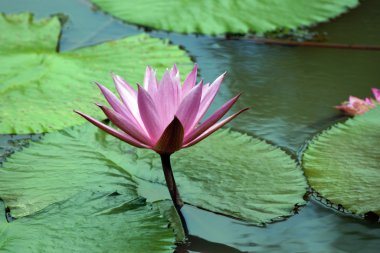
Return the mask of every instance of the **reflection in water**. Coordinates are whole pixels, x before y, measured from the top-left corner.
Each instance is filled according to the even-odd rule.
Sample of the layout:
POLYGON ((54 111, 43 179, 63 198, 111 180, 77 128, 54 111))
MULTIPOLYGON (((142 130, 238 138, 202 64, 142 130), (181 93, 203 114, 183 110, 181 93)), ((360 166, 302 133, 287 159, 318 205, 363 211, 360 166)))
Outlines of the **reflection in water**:
POLYGON ((189 51, 193 54, 202 68, 202 76, 207 80, 214 78, 216 73, 228 69, 228 74, 223 86, 221 94, 218 98, 217 105, 224 101, 233 94, 243 92, 241 99, 237 102, 236 108, 252 105, 252 109, 239 117, 229 125, 237 129, 263 138, 294 152, 307 140, 321 130, 336 122, 327 120, 340 116, 339 112, 332 107, 347 99, 348 95, 353 94, 363 97, 370 95, 370 90, 380 79, 380 74, 377 67, 380 63, 380 52, 313 48, 289 47, 258 45, 248 41, 232 41, 202 37, 194 41, 179 35, 171 35, 170 38, 176 43, 184 44, 189 51))
POLYGON ((188 235, 188 241, 190 241, 186 244, 180 245, 176 248, 176 253, 239 253, 243 252, 234 248, 221 243, 219 243, 211 242, 199 237, 190 235, 189 237, 188 235))
MULTIPOLYGON (((224 71, 228 71, 227 77, 223 84, 220 95, 212 106, 211 112, 239 91, 244 93, 237 103, 235 111, 246 106, 252 106, 251 110, 237 118, 230 126, 234 128, 268 140, 295 153, 312 136, 336 122, 345 119, 332 107, 347 99, 348 95, 363 97, 370 95, 370 87, 380 86, 380 51, 366 51, 258 45, 248 41, 232 41, 211 37, 157 32, 152 32, 151 35, 163 38, 168 38, 175 43, 182 45, 199 64, 201 76, 207 81, 211 81, 224 71)), ((320 205, 316 201, 312 201, 297 214, 284 222, 280 222, 261 228, 186 206, 184 210, 192 236, 189 237, 189 245, 180 247, 179 252, 225 253, 230 252, 377 252, 380 247, 380 224, 372 225, 350 217, 345 217, 320 205)), ((81 0, 52 1, 48 0, 15 0, 0 2, 0 10, 6 12, 32 11, 39 17, 44 17, 54 13, 63 13, 70 16, 64 27, 60 47, 63 51, 139 33, 141 29, 127 25, 99 11, 92 11, 89 2, 81 0)), ((380 44, 380 2, 375 0, 365 0, 361 6, 333 22, 317 26, 312 30, 328 32, 329 42, 366 44, 380 44)))
MULTIPOLYGON (((373 224, 348 216, 343 215, 331 209, 325 207, 315 200, 311 200, 308 204, 299 211, 299 214, 294 215, 284 222, 279 222, 270 224, 265 227, 252 226, 243 222, 228 218, 198 209, 192 206, 184 206, 183 212, 189 226, 189 230, 191 235, 207 239, 213 242, 223 243, 244 252, 307 252, 311 253, 324 252, 360 252, 369 253, 376 252, 380 247, 380 223, 373 224)), ((223 251, 213 251, 216 252, 225 252, 223 251)))
POLYGON ((2 163, 2 162, 6 160, 6 158, 15 152, 20 150, 25 146, 28 144, 29 140, 38 140, 41 138, 42 134, 28 134, 18 135, 0 134, 0 167, 2 163))

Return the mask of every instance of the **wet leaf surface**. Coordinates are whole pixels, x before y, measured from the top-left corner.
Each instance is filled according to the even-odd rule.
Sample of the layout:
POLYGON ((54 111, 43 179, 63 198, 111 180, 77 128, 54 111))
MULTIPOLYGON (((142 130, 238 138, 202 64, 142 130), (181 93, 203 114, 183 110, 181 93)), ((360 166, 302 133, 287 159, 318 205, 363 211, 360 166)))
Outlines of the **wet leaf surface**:
POLYGON ((162 71, 176 62, 185 72, 190 69, 192 64, 187 54, 176 46, 169 45, 167 41, 163 41, 143 34, 67 52, 56 52, 61 26, 58 16, 36 21, 31 14, 24 13, 15 15, 0 15, 0 28, 3 32, 0 38, 0 65, 5 67, 0 69, 0 94, 2 98, 0 102, 0 133, 15 133, 19 134, 48 132, 83 123, 82 119, 73 113, 73 109, 82 110, 101 119, 105 118, 92 103, 99 102, 99 92, 95 84, 90 83, 96 81, 102 83, 109 87, 113 86, 110 72, 120 74, 132 83, 142 82, 144 70, 148 64, 162 71))
MULTIPOLYGON (((58 201, 63 201, 81 191, 94 189, 128 195, 136 196, 140 194, 151 202, 170 198, 166 189, 158 155, 149 150, 145 151, 132 148, 89 124, 45 136, 42 141, 32 143, 23 151, 11 156, 0 171, 0 196, 11 209, 15 217, 30 215, 58 201)), ((185 202, 216 212, 242 219, 254 224, 266 223, 283 216, 291 216, 294 205, 304 203, 303 198, 307 185, 302 171, 286 153, 264 142, 239 133, 227 130, 222 130, 198 144, 173 156, 174 173, 185 202), (227 146, 229 151, 224 151, 227 146)))
POLYGON ((264 32, 271 31, 281 28, 289 28, 293 29, 300 26, 311 25, 315 23, 324 21, 337 16, 349 8, 353 8, 358 4, 358 0, 330 1, 325 0, 309 1, 300 1, 284 0, 280 1, 272 0, 268 1, 248 0, 234 1, 230 0, 214 1, 204 1, 200 0, 192 1, 183 0, 175 1, 144 0, 137 3, 126 1, 98 0, 91 1, 108 13, 127 22, 152 28, 183 33, 197 33, 213 35, 217 34, 232 33, 264 32))
POLYGON ((380 142, 380 106, 369 111, 363 115, 360 115, 332 127, 313 139, 309 145, 303 157, 303 164, 305 169, 305 173, 311 186, 323 196, 337 205, 339 204, 351 211, 355 213, 363 215, 371 211, 380 215, 380 197, 375 193, 380 191, 380 152, 379 148, 380 142))

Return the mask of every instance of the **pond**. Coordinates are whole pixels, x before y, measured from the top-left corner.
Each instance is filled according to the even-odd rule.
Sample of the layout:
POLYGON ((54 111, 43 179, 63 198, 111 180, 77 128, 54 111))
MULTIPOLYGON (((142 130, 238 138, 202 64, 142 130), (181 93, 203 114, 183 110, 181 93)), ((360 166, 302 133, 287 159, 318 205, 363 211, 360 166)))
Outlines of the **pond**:
MULTIPOLYGON (((207 80, 213 80, 226 70, 228 74, 210 111, 214 111, 235 94, 242 92, 242 96, 236 104, 235 108, 251 107, 251 109, 227 125, 237 131, 255 136, 283 149, 293 157, 299 159, 305 146, 314 136, 336 123, 348 119, 333 107, 351 96, 368 97, 372 87, 380 87, 380 51, 286 46, 259 44, 247 39, 232 40, 219 36, 215 37, 162 32, 153 30, 148 33, 157 38, 169 39, 173 44, 181 45, 199 66, 200 70, 199 76, 207 80)), ((380 224, 367 221, 340 211, 330 204, 315 195, 310 195, 305 206, 300 207, 296 214, 285 221, 274 222, 261 227, 199 209, 186 204, 183 211, 190 233, 188 244, 177 247, 177 252, 201 253, 216 252, 220 253, 247 252, 377 252, 380 247, 380 224)), ((45 0, 28 1, 15 0, 11 1, 0 1, 0 11, 5 13, 32 12, 37 19, 60 13, 68 17, 63 29, 59 45, 60 51, 67 51, 144 32, 143 28, 124 23, 92 7, 89 2, 82 0, 53 1, 45 0)), ((347 44, 380 45, 380 2, 375 0, 364 0, 360 6, 327 23, 323 23, 309 29, 313 33, 326 34, 327 42, 347 44)), ((9 135, 1 135, 0 145, 8 140, 9 135)))

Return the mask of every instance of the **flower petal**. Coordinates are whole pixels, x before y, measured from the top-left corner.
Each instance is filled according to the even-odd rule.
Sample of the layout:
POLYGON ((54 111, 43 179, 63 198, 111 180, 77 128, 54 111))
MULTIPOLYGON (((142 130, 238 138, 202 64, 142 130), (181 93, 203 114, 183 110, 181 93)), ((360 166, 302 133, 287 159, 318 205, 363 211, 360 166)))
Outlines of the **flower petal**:
POLYGON ((169 124, 154 147, 153 148, 157 153, 162 154, 171 154, 180 149, 181 149, 183 142, 184 133, 184 129, 180 121, 177 117, 174 117, 173 121, 169 124))
POLYGON ((161 121, 160 120, 158 112, 157 112, 155 104, 152 99, 148 92, 143 89, 139 84, 138 87, 138 100, 137 98, 138 106, 141 118, 148 133, 154 144, 157 140, 158 140, 164 128, 161 121))
POLYGON ((178 96, 178 87, 174 84, 170 75, 169 71, 166 71, 161 79, 159 87, 155 97, 153 98, 155 102, 158 114, 161 120, 164 127, 166 127, 172 121, 179 104, 180 100, 178 96))
POLYGON ((195 64, 193 69, 189 74, 185 80, 183 84, 183 86, 182 90, 183 96, 186 96, 195 85, 196 84, 197 72, 197 68, 198 70, 197 64, 195 64))
POLYGON ((190 126, 194 125, 194 119, 195 121, 200 106, 200 102, 202 94, 202 84, 198 84, 200 85, 195 86, 192 90, 183 100, 178 109, 176 113, 176 115, 181 122, 185 130, 185 135, 191 130, 190 126))
POLYGON ((198 114, 195 121, 195 125, 193 127, 201 120, 209 108, 213 101, 216 95, 219 90, 221 84, 226 74, 226 72, 225 72, 216 79, 206 91, 206 93, 202 98, 201 103, 198 114))
POLYGON ((176 100, 177 105, 179 105, 182 98, 182 89, 180 79, 179 69, 178 71, 176 64, 174 64, 170 72, 170 76, 171 76, 174 87, 177 94, 177 102, 176 100))
POLYGON ((148 145, 152 145, 155 143, 152 143, 151 138, 145 134, 145 131, 134 124, 120 114, 110 109, 105 106, 98 104, 97 104, 102 110, 111 122, 113 123, 124 132, 131 136, 140 142, 148 145))
POLYGON ((374 88, 372 88, 372 92, 375 98, 379 103, 380 101, 380 89, 374 88))
POLYGON ((176 64, 174 64, 170 72, 171 77, 174 78, 177 76, 179 77, 179 72, 177 67, 176 64))
POLYGON ((139 125, 139 124, 133 115, 129 108, 122 103, 120 101, 111 91, 102 85, 96 82, 96 83, 106 99, 110 105, 117 113, 121 114, 129 120, 133 122, 134 124, 139 125))
POLYGON ((124 133, 118 131, 93 118, 79 111, 74 110, 74 111, 99 128, 106 132, 123 141, 127 143, 136 147, 143 148, 152 148, 136 140, 132 137, 124 133))
POLYGON ((361 99, 357 97, 353 96, 349 96, 349 102, 350 104, 359 103, 364 103, 364 100, 361 99))
POLYGON ((144 78, 144 89, 149 92, 150 95, 155 94, 153 93, 157 92, 158 86, 157 79, 155 73, 151 67, 152 66, 147 66, 144 78))
POLYGON ((131 111, 135 117, 138 113, 137 98, 137 92, 123 79, 121 77, 117 75, 113 75, 113 79, 117 90, 123 102, 131 111))
POLYGON ((186 136, 185 137, 184 143, 187 143, 193 140, 199 136, 218 121, 219 120, 228 112, 238 99, 240 96, 240 94, 233 98, 228 101, 215 112, 208 118, 196 128, 186 136))
POLYGON ((250 108, 245 108, 223 120, 216 124, 211 127, 198 137, 195 139, 184 145, 183 148, 186 148, 191 146, 199 142, 204 139, 229 122, 237 116, 243 112, 249 109, 250 108))

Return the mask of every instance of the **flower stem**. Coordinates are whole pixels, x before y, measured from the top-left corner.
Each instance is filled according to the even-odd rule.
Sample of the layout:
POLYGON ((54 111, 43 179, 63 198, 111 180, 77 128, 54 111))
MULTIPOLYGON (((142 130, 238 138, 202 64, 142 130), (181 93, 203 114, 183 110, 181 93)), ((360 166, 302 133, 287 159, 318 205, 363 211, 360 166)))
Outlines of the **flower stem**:
POLYGON ((170 154, 160 154, 161 158, 162 165, 164 173, 167 186, 172 200, 176 210, 181 220, 182 224, 184 230, 186 235, 188 234, 188 230, 185 219, 180 210, 183 206, 184 204, 181 198, 174 178, 171 166, 170 158, 170 154))

